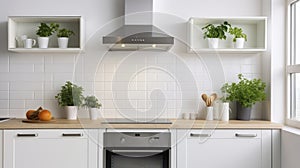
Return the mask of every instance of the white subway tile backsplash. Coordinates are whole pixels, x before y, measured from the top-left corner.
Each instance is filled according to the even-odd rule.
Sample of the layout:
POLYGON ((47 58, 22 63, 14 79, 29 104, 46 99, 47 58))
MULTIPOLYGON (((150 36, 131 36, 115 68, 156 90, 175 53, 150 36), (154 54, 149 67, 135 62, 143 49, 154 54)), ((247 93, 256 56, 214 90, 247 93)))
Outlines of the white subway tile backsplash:
POLYGON ((10 99, 10 100, 14 100, 27 99, 34 99, 34 92, 32 91, 10 91, 9 95, 10 99))
POLYGON ((9 98, 9 92, 7 91, 0 91, 0 100, 8 100, 9 98))
POLYGON ((10 85, 10 90, 13 91, 40 91, 44 89, 44 83, 42 82, 11 82, 10 85))
POLYGON ((251 73, 253 68, 253 65, 252 64, 248 65, 244 65, 246 64, 242 65, 241 66, 241 73, 245 74, 246 73, 251 73))
POLYGON ((54 55, 53 57, 52 55, 53 61, 52 63, 57 64, 74 64, 75 62, 75 56, 73 55, 54 55))
POLYGON ((44 105, 44 100, 26 100, 25 103, 25 108, 28 109, 36 109, 40 107, 43 107, 44 105))
POLYGON ((9 109, 0 109, 0 117, 9 117, 9 109))
POLYGON ((53 73, 53 81, 72 81, 73 77, 73 73, 53 73))
MULTIPOLYGON (((44 94, 45 96, 44 91, 35 91, 34 94, 34 99, 37 100, 42 100, 47 98, 44 96, 44 94)), ((51 93, 52 93, 52 92, 51 91, 51 93)))
POLYGON ((24 109, 25 107, 25 100, 10 100, 9 104, 9 108, 12 109, 24 109))
POLYGON ((46 64, 45 67, 45 72, 73 72, 74 70, 74 64, 46 64))
POLYGON ((44 72, 45 71, 44 68, 45 68, 44 64, 34 64, 34 72, 44 72))
POLYGON ((10 117, 21 118, 26 118, 26 115, 27 109, 16 109, 10 108, 9 111, 9 115, 10 117))
POLYGON ((0 77, 1 75, 0 81, 4 81, 2 82, 9 81, 19 81, 19 83, 25 81, 43 81, 44 79, 44 74, 42 73, 34 73, 26 72, 22 73, 18 72, 11 72, 9 73, 0 73, 0 77))
POLYGON ((9 109, 9 100, 0 100, 0 109, 9 109))
POLYGON ((0 82, 0 90, 3 91, 8 91, 9 89, 9 82, 0 82))
POLYGON ((25 54, 21 56, 19 55, 11 55, 10 58, 10 64, 44 64, 44 56, 39 55, 35 55, 25 54))
POLYGON ((13 72, 34 72, 34 65, 32 64, 10 64, 10 70, 8 71, 13 72))
POLYGON ((1 62, 0 67, 0 72, 9 72, 9 64, 2 64, 1 62))

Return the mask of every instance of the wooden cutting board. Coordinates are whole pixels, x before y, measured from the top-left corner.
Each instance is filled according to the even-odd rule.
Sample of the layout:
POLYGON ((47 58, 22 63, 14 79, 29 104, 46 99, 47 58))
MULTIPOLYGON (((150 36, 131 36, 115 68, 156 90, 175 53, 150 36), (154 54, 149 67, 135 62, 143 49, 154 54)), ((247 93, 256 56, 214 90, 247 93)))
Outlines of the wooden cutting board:
POLYGON ((23 121, 22 119, 22 122, 27 123, 52 123, 57 121, 53 119, 49 121, 33 120, 24 119, 23 121))

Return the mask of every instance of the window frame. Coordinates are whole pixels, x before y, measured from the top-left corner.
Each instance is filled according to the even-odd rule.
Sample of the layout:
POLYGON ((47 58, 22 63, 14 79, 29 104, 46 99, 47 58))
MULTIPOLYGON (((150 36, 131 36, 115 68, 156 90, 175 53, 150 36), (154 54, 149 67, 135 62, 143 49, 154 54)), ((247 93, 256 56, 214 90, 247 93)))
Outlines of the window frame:
POLYGON ((295 55, 294 55, 296 51, 295 44, 296 43, 295 34, 294 29, 295 31, 295 24, 294 23, 296 19, 292 14, 293 14, 293 10, 296 11, 293 8, 295 3, 299 3, 300 5, 300 0, 288 0, 287 3, 287 33, 287 52, 286 71, 287 91, 286 97, 287 103, 286 124, 289 126, 300 128, 300 120, 298 120, 292 119, 293 113, 295 113, 296 104, 295 103, 295 96, 296 98, 295 91, 295 76, 293 76, 293 74, 300 73, 300 64, 295 64, 295 55))

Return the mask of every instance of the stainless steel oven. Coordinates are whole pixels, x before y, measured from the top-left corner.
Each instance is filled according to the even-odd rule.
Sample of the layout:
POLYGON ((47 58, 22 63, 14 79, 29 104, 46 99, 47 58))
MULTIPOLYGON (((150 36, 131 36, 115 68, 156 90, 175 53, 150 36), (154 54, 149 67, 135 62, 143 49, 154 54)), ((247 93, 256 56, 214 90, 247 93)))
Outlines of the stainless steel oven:
POLYGON ((170 132, 105 132, 104 135, 104 151, 103 158, 104 164, 103 168, 170 168, 171 148, 171 137, 170 132))

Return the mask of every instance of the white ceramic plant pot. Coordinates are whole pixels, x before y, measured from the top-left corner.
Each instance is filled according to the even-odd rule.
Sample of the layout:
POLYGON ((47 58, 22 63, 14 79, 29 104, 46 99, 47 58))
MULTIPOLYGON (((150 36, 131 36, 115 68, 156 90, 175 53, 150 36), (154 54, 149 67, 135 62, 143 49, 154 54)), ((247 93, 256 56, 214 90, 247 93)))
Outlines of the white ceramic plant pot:
POLYGON ((244 48, 245 39, 243 38, 236 38, 235 47, 236 48, 244 48))
POLYGON ((98 118, 98 112, 99 112, 98 108, 89 108, 89 113, 91 121, 92 120, 97 120, 98 118))
POLYGON ((39 48, 48 48, 49 38, 50 37, 38 37, 38 42, 39 48))
POLYGON ((68 48, 68 42, 69 38, 65 37, 62 37, 58 38, 58 44, 59 48, 68 48))
POLYGON ((209 48, 218 48, 219 44, 219 39, 217 38, 208 38, 208 44, 209 48))
POLYGON ((222 102, 224 103, 220 103, 220 107, 221 111, 220 110, 221 114, 221 121, 225 121, 225 122, 229 121, 229 109, 230 111, 229 106, 229 102, 222 102))
POLYGON ((76 106, 65 106, 66 116, 67 120, 77 120, 78 107, 76 106))

